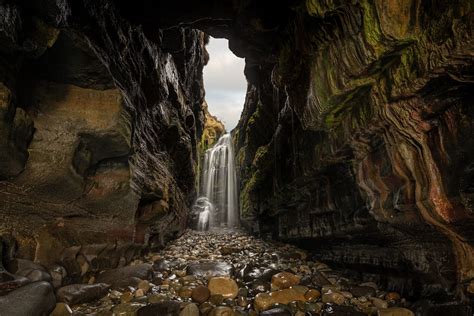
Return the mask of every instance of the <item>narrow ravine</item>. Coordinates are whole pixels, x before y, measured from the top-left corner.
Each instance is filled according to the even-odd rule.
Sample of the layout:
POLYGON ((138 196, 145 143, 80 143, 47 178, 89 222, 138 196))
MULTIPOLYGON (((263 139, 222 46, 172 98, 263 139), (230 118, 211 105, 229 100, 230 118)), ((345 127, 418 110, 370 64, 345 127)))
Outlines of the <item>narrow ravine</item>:
POLYGON ((0 316, 162 315, 177 316, 335 315, 354 316, 473 316, 474 304, 474 26, 474 1, 406 0, 181 1, 57 0, 0 0, 0 316))
MULTIPOLYGON (((105 272, 80 289, 63 290, 58 298, 69 303, 89 299, 93 295, 98 295, 97 299, 91 303, 75 305, 72 308, 75 315, 128 315, 192 316, 207 315, 213 316, 264 315, 282 316, 287 315, 359 315, 374 314, 386 316, 404 316, 415 315, 408 309, 411 304, 397 293, 378 288, 376 284, 371 282, 361 284, 342 276, 323 263, 312 260, 305 251, 291 245, 264 241, 240 231, 225 230, 206 232, 189 231, 162 250, 135 260, 128 266, 105 272), (110 283, 110 290, 101 293, 98 289, 106 287, 101 282, 110 283)), ((53 311, 53 315, 62 315, 53 311)))

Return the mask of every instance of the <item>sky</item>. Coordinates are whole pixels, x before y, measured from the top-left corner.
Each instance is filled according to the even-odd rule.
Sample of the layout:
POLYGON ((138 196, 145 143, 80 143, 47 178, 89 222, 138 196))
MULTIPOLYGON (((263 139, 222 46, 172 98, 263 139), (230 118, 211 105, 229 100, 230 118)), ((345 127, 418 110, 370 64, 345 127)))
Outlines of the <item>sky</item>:
POLYGON ((206 48, 209 53, 210 59, 208 63, 203 70, 206 98, 209 108, 209 112, 223 122, 227 131, 230 132, 238 123, 243 107, 245 99, 247 84, 244 74, 244 68, 245 64, 244 59, 236 57, 228 48, 228 40, 224 39, 216 39, 211 37, 209 43, 206 48))

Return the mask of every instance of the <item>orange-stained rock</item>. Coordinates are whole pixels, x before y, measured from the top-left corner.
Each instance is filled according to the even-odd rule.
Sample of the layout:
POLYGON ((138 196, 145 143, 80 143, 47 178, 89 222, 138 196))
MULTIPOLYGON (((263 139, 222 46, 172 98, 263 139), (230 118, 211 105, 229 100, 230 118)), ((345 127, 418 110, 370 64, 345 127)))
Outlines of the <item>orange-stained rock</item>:
POLYGON ((256 310, 261 311, 265 310, 269 308, 274 304, 278 303, 283 304, 287 304, 293 301, 306 301, 304 294, 294 289, 288 288, 290 289, 285 289, 272 292, 270 294, 264 293, 259 294, 255 297, 254 306, 256 310))
POLYGON ((289 272, 281 272, 272 276, 272 282, 271 280, 272 289, 276 290, 281 289, 285 289, 295 285, 299 284, 301 278, 298 276, 289 272))
POLYGON ((232 279, 227 277, 214 277, 209 280, 208 287, 209 290, 211 295, 221 295, 225 298, 233 298, 237 297, 238 291, 238 286, 236 282, 232 279))

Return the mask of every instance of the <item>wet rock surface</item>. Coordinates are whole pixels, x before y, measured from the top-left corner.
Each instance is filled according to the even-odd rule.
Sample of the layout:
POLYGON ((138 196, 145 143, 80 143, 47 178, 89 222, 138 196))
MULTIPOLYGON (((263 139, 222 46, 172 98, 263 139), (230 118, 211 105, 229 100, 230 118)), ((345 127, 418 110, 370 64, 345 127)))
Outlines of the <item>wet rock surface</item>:
POLYGON ((96 281, 104 281, 104 276, 110 276, 110 281, 123 275, 124 280, 133 275, 141 280, 128 279, 131 283, 120 289, 110 289, 105 297, 83 304, 75 304, 71 305, 74 315, 82 315, 94 313, 98 315, 149 315, 196 316, 279 315, 351 315, 414 315, 411 309, 412 303, 394 292, 385 291, 372 283, 360 283, 355 280, 348 279, 321 262, 311 260, 305 252, 291 245, 267 242, 248 235, 242 232, 220 231, 205 233, 187 231, 183 236, 174 241, 161 251, 156 253, 150 253, 140 259, 135 260, 132 265, 100 274, 96 281), (236 249, 232 251, 221 252, 223 247, 236 249), (129 271, 142 271, 140 275, 129 271), (143 273, 151 267, 151 273, 143 273))
POLYGON ((52 287, 49 283, 42 281, 28 284, 15 290, 4 296, 0 296, 0 316, 16 316, 33 315, 46 316, 55 308, 56 300, 52 287))

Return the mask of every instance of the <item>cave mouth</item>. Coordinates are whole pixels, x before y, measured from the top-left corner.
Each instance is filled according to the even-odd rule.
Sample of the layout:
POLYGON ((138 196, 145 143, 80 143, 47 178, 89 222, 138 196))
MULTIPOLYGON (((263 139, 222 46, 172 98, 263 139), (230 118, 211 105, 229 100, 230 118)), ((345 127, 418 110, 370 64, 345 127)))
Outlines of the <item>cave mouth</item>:
POLYGON ((239 58, 230 50, 228 40, 224 39, 214 38, 210 36, 206 49, 209 55, 209 60, 203 70, 203 75, 205 94, 205 100, 207 104, 209 113, 214 116, 223 124, 226 131, 231 132, 237 125, 242 113, 247 89, 247 82, 244 73, 245 62, 243 58, 239 58))
POLYGON ((228 47, 228 40, 209 37, 206 48, 209 58, 203 70, 203 75, 205 94, 205 124, 198 159, 199 171, 197 185, 197 198, 192 207, 189 223, 190 227, 202 231, 214 230, 223 228, 234 229, 239 226, 240 216, 238 198, 238 187, 232 131, 236 127, 242 113, 246 93, 247 83, 244 73, 245 64, 243 59, 235 56, 228 47))

